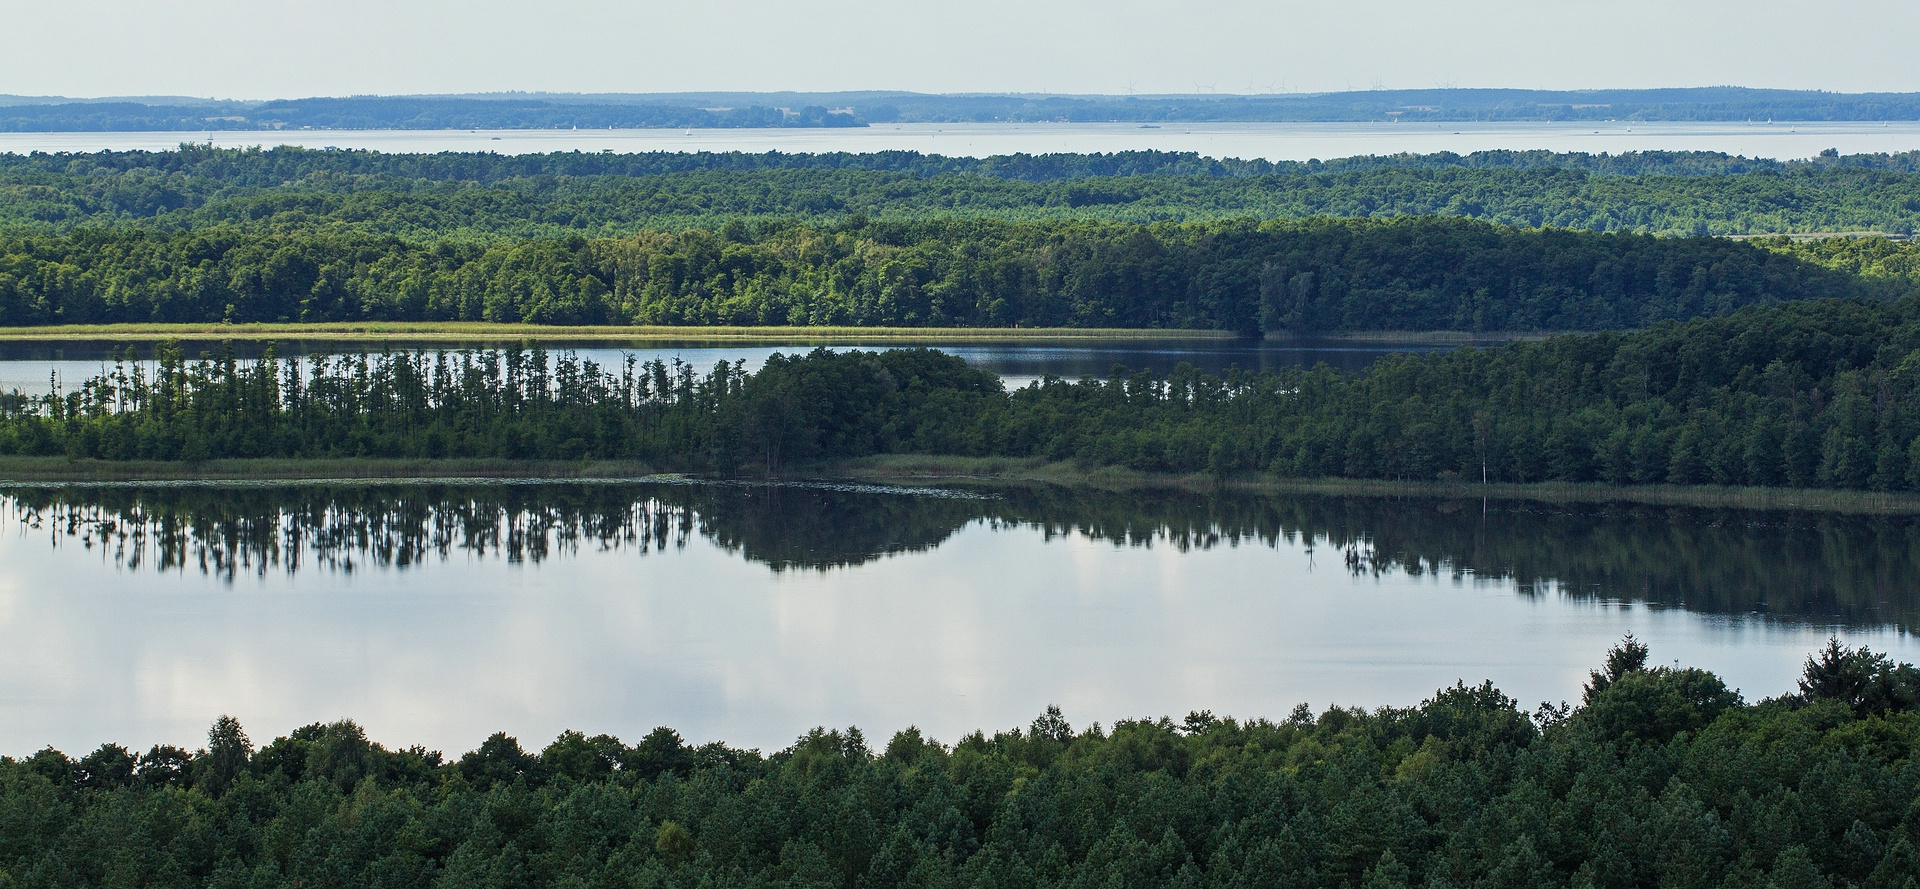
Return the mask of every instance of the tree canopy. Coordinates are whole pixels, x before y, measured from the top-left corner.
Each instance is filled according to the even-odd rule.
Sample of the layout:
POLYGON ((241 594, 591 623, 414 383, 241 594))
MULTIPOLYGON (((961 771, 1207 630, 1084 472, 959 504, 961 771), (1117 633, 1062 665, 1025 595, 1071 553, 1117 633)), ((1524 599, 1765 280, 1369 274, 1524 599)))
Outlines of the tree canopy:
POLYGON ((776 355, 755 373, 723 361, 710 373, 658 362, 611 368, 536 349, 450 353, 404 352, 245 362, 221 355, 190 362, 177 348, 162 349, 156 369, 123 365, 68 392, 9 397, 0 409, 0 453, 191 461, 219 457, 467 457, 638 460, 668 469, 765 473, 881 454, 1037 457, 1156 472, 1427 480, 1777 486, 1913 491, 1920 481, 1920 297, 1896 301, 1826 300, 1746 309, 1729 316, 1657 324, 1648 329, 1383 358, 1361 375, 1321 367, 1215 377, 1181 366, 1164 373, 1118 369, 1106 380, 1045 380, 1008 393, 992 375, 930 349, 776 355))
POLYGON ((160 744, 141 754, 112 743, 77 758, 49 748, 24 758, 0 757, 0 882, 25 888, 124 882, 164 887, 341 885, 458 887, 510 885, 967 886, 1748 886, 1903 887, 1920 878, 1914 756, 1920 737, 1912 695, 1860 696, 1884 676, 1910 685, 1914 667, 1836 644, 1809 661, 1799 691, 1751 704, 1707 670, 1648 664, 1617 649, 1579 707, 1542 706, 1530 714, 1489 683, 1445 687, 1415 707, 1296 709, 1284 720, 1225 718, 1206 712, 1077 727, 1051 706, 1028 726, 940 742, 908 727, 879 745, 857 728, 811 730, 777 753, 690 742, 664 726, 633 743, 567 730, 537 751, 497 733, 463 756, 381 746, 351 721, 309 725, 255 748, 237 721, 222 717, 197 752, 160 744))

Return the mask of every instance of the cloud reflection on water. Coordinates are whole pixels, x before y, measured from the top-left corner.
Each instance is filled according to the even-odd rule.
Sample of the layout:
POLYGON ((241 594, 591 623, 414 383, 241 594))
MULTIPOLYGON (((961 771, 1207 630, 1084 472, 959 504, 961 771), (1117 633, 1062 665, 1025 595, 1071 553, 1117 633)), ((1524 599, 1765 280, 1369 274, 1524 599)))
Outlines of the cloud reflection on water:
POLYGON ((859 724, 874 735, 915 724, 948 741, 971 729, 1022 725, 1051 702, 1079 722, 1200 710, 1280 717, 1296 703, 1409 704, 1452 681, 1489 678, 1523 701, 1571 698, 1604 649, 1629 629, 1652 642, 1657 656, 1716 669, 1754 698, 1783 692, 1830 622, 1853 623, 1847 636, 1908 657, 1906 638, 1886 626, 1907 612, 1861 612, 1831 551, 1812 555, 1840 587, 1763 619, 1736 611, 1741 602, 1709 591, 1663 601, 1654 574, 1679 587, 1719 582, 1692 563, 1777 555, 1780 533, 1847 552, 1864 584, 1906 577, 1892 548, 1910 532, 1907 521, 1785 517, 1795 528, 1666 510, 1537 513, 1518 505, 1482 518, 1441 503, 1014 492, 992 501, 796 488, 561 485, 555 486, 19 492, 0 528, 0 751, 193 742, 217 714, 233 712, 260 738, 315 721, 351 716, 384 742, 466 750, 497 729, 538 745, 567 727, 632 737, 665 723, 696 739, 778 748, 809 726, 859 724), (1528 596, 1484 566, 1505 563, 1519 577, 1578 576, 1640 586, 1660 607, 1631 604, 1633 589, 1602 597, 1561 595, 1550 581, 1528 596), (1379 570, 1348 571, 1347 544, 1383 550, 1379 570), (1456 576, 1445 557, 1483 567, 1456 576), (1447 569, 1410 575, 1405 560, 1447 569), (1623 576, 1619 557, 1653 574, 1623 576), (136 563, 125 543, 147 533, 136 563))

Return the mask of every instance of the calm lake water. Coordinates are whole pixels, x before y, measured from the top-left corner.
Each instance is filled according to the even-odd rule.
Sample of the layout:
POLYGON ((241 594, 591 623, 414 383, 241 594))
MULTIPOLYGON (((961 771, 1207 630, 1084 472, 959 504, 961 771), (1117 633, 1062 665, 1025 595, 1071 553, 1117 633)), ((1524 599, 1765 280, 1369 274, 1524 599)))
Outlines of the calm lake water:
POLYGON ((655 481, 622 483, 14 488, 0 493, 0 752, 19 756, 49 743, 75 753, 105 742, 198 744, 215 716, 231 712, 262 740, 314 721, 353 717, 384 743, 463 751, 500 729, 538 747, 567 727, 632 737, 665 723, 690 737, 778 749, 811 726, 857 724, 877 738, 913 723, 950 742, 971 729, 1022 726, 1051 702, 1077 724, 1201 710, 1280 718, 1294 706, 1411 704, 1452 682, 1490 679, 1523 702, 1577 700, 1586 671, 1627 631, 1651 643, 1655 660, 1712 668, 1752 699, 1791 691, 1803 657, 1832 634, 1912 660, 1920 600, 1920 519, 1462 501, 1015 490, 984 493, 655 481))
POLYGON ((0 133, 0 152, 132 150, 167 150, 189 141, 228 147, 290 145, 399 152, 490 151, 499 153, 701 151, 864 152, 908 150, 952 156, 1140 150, 1189 151, 1212 157, 1281 160, 1327 159, 1369 154, 1455 152, 1506 149, 1600 152, 1664 150, 1718 151, 1753 157, 1806 158, 1832 146, 1844 154, 1920 150, 1920 122, 1613 122, 1297 123, 1170 123, 1151 129, 1136 123, 1017 123, 887 124, 845 129, 585 130, 365 130, 212 132, 0 133))
MULTIPOLYGON (((1183 362, 1219 375, 1231 366, 1246 370, 1268 370, 1325 363, 1344 370, 1360 371, 1383 355, 1409 351, 1427 351, 1435 347, 1385 343, 1333 341, 1247 341, 1215 340, 965 343, 946 342, 858 344, 830 341, 761 342, 748 345, 672 341, 544 343, 551 350, 570 350, 603 366, 620 367, 629 356, 641 362, 682 360, 707 373, 718 361, 743 362, 756 371, 772 353, 800 354, 822 345, 837 349, 877 350, 929 346, 958 356, 977 367, 999 374, 1010 389, 1050 375, 1071 379, 1107 376, 1115 365, 1166 372, 1183 362)), ((105 341, 0 342, 0 392, 46 393, 55 382, 67 389, 110 368, 113 356, 124 354, 128 344, 105 341)), ((378 350, 381 346, 346 345, 323 341, 278 343, 278 353, 285 356, 378 350)), ((237 356, 258 357, 266 343, 241 341, 232 344, 237 356)), ((189 356, 224 348, 220 342, 183 343, 189 356)), ((460 348, 456 345, 395 342, 390 347, 460 348)), ((152 344, 135 345, 137 356, 152 355, 152 344)))

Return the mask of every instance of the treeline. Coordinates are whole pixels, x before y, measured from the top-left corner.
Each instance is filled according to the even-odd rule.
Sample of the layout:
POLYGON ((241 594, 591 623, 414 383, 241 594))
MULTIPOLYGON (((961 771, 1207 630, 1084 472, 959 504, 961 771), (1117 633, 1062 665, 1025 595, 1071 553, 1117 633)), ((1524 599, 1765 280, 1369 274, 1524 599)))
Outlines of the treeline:
POLYGON ((807 153, 689 152, 589 153, 578 151, 518 154, 483 152, 394 153, 365 150, 312 149, 295 146, 225 148, 183 142, 176 150, 0 153, 0 173, 13 178, 45 173, 95 176, 134 173, 180 175, 231 186, 273 186, 319 173, 487 183, 542 176, 648 176, 702 172, 761 172, 781 170, 830 170, 902 173, 924 178, 942 175, 974 175, 1036 182, 1100 176, 1203 176, 1214 178, 1401 170, 1571 169, 1612 176, 1665 175, 1713 176, 1752 173, 1805 173, 1842 168, 1901 173, 1920 172, 1920 151, 1849 155, 1827 154, 1805 159, 1751 158, 1707 151, 1640 151, 1621 154, 1502 149, 1459 153, 1368 155, 1304 161, 1215 158, 1192 152, 1133 150, 1105 153, 1012 154, 983 157, 936 155, 907 150, 807 153))
POLYGON ((1634 90, 1392 89, 1302 94, 1240 94, 1105 96, 954 96, 841 94, 871 121, 1073 121, 1097 123, 1112 121, 1548 121, 1744 121, 1759 126, 1797 120, 1903 121, 1920 119, 1920 95, 1909 93, 1844 94, 1814 91, 1708 87, 1634 90))
POLYGON ((537 351, 340 356, 302 361, 185 360, 176 350, 165 353, 156 374, 123 367, 67 393, 7 397, 0 427, 0 453, 191 461, 217 457, 383 457, 616 458, 693 471, 768 472, 878 454, 1038 457, 1159 472, 1431 480, 1778 486, 1920 491, 1920 298, 1896 303, 1825 301, 1746 310, 1731 317, 1662 324, 1638 333, 1556 337, 1542 342, 1384 358, 1358 378, 1322 367, 1216 379, 1182 366, 1165 375, 1117 371, 1110 380, 1046 381, 1006 394, 994 376, 927 349, 776 356, 755 374, 723 361, 710 375, 657 363, 610 369, 537 351))
POLYGON ((392 155, 355 151, 238 151, 187 146, 176 152, 0 156, 0 225, 57 231, 79 226, 138 224, 177 230, 224 224, 266 229, 324 226, 428 240, 635 233, 646 229, 710 227, 730 218, 841 221, 857 213, 876 218, 1092 219, 1146 223, 1244 218, 1462 216, 1511 225, 1690 235, 1854 231, 1912 232, 1920 219, 1920 155, 1867 155, 1785 163, 1706 153, 1648 153, 1616 156, 1519 152, 1353 158, 1309 163, 1220 160, 1163 152, 955 158, 897 152, 857 155, 708 154, 392 155))
POLYGON ((1542 342, 1384 358, 1358 378, 1322 367, 1216 379, 1181 366, 1164 375, 1118 372, 1109 380, 1049 380, 1006 394, 995 377, 940 353, 920 349, 775 357, 755 374, 723 361, 710 375, 656 363, 612 369, 536 351, 340 356, 303 362, 188 361, 168 351, 154 376, 123 367, 66 393, 6 398, 0 452, 122 459, 196 460, 217 457, 384 457, 619 458, 690 471, 763 472, 886 453, 1038 457, 1161 472, 1432 480, 1738 485, 1920 491, 1920 298, 1892 304, 1843 300, 1792 304, 1620 334, 1557 337, 1542 342))
POLYGON ((244 112, 244 120, 256 126, 338 129, 433 129, 678 128, 851 127, 866 126, 866 122, 848 111, 833 111, 818 105, 787 109, 759 103, 737 108, 703 108, 653 103, 575 103, 526 98, 483 99, 427 96, 415 97, 357 96, 340 98, 312 98, 269 101, 244 112))
POLYGON ((1512 582, 1522 594, 1590 598, 1798 625, 1920 628, 1920 518, 1606 504, 1574 506, 1505 501, 1272 494, 1015 486, 966 496, 944 491, 888 492, 806 484, 557 482, 505 486, 448 483, 390 486, 44 488, 9 490, 0 505, 13 509, 14 522, 96 550, 128 571, 196 571, 229 582, 246 574, 413 569, 439 561, 495 558, 518 564, 570 557, 581 551, 619 551, 633 558, 679 550, 697 539, 772 570, 827 570, 943 546, 949 537, 975 522, 1122 545, 1201 550, 1230 546, 1324 548, 1357 574, 1437 574, 1512 582))
POLYGON ((88 228, 58 235, 0 234, 0 326, 124 322, 447 320, 547 323, 1192 328, 1256 333, 1367 330, 1547 331, 1634 328, 1664 320, 1719 315, 1748 305, 1843 296, 1893 297, 1914 289, 1912 251, 1885 242, 1770 249, 1744 242, 1508 228, 1451 218, 1158 225, 968 221, 885 222, 856 217, 839 226, 730 222, 714 230, 646 233, 629 238, 417 243, 387 236, 303 229, 264 233, 226 226, 183 232, 88 228))
POLYGON ((1051 706, 1029 726, 940 743, 909 727, 875 748, 859 730, 814 730, 772 755, 711 743, 694 748, 664 727, 633 744, 569 730, 535 753, 501 733, 455 760, 422 748, 387 749, 351 722, 309 725, 256 749, 238 722, 222 716, 196 752, 160 744, 141 754, 112 743, 75 759, 52 749, 0 761, 0 881, 23 888, 116 883, 162 887, 618 885, 635 886, 1296 886, 1381 887, 1751 886, 1898 889, 1920 879, 1916 706, 1920 669, 1835 643, 1808 660, 1796 692, 1751 704, 1707 670, 1649 664, 1649 650, 1629 636, 1592 675, 1577 709, 1544 706, 1530 715, 1490 684, 1445 688, 1415 707, 1312 711, 1303 704, 1283 721, 1221 719, 1208 712, 1076 729, 1051 706))
POLYGON ((470 99, 446 97, 363 97, 278 100, 241 107, 162 105, 125 102, 0 105, 0 132, 277 130, 286 128, 351 129, 519 129, 847 127, 867 126, 866 121, 847 111, 815 106, 793 109, 765 106, 717 109, 652 104, 559 103, 534 99, 470 99))
POLYGON ((166 129, 170 130, 314 128, 406 129, 492 127, 502 128, 712 126, 781 126, 780 109, 794 107, 858 122, 1128 121, 1571 121, 1743 121, 1762 126, 1794 120, 1902 121, 1920 119, 1920 93, 1858 93, 1709 87, 1642 90, 1419 89, 1252 95, 936 95, 894 92, 589 94, 522 94, 314 97, 256 102, 168 97, 108 103, 56 99, 0 105, 0 128, 41 131, 166 129))

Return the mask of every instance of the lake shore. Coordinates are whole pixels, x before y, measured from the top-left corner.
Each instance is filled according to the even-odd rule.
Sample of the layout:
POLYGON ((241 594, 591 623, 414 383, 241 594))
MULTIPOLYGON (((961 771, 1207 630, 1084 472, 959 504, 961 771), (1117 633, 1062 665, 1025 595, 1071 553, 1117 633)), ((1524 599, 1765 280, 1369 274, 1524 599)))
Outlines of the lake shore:
POLYGON ((335 323, 245 324, 127 324, 0 327, 0 342, 121 340, 129 342, 251 340, 296 340, 374 343, 397 340, 409 342, 498 342, 547 341, 627 343, 632 342, 707 342, 720 343, 791 342, 880 343, 900 341, 970 342, 1128 340, 1231 340, 1237 337, 1231 331, 1158 329, 1070 328, 978 328, 674 326, 571 326, 466 322, 345 322, 335 323))
MULTIPOLYGON (((1425 482, 1340 479, 1294 479, 1252 474, 1221 480, 1205 474, 1178 475, 1023 458, 981 458, 885 455, 779 474, 776 481, 876 484, 906 487, 979 488, 1046 486, 1108 490, 1180 490, 1395 498, 1520 500, 1554 504, 1607 503, 1877 515, 1920 515, 1920 495, 1896 492, 1708 486, 1614 486, 1602 484, 1425 482)), ((0 458, 0 487, 139 485, 491 483, 682 481, 701 477, 660 472, 645 463, 619 461, 526 461, 487 459, 224 459, 195 464, 167 461, 111 461, 9 456, 0 458)))
MULTIPOLYGON (((390 341, 417 343, 564 341, 571 343, 690 342, 712 343, 817 342, 851 343, 921 341, 949 342, 1230 341, 1243 338, 1231 331, 1213 330, 1116 328, 983 328, 804 326, 547 325, 476 322, 327 322, 315 323, 53 325, 32 327, 0 327, 0 342, 47 342, 96 341, 157 342, 173 339, 196 342, 293 340, 374 343, 390 341)), ((1426 346, 1484 346, 1584 333, 1579 331, 1520 331, 1504 332, 1383 330, 1338 332, 1270 333, 1258 341, 1280 345, 1344 343, 1426 346)))
POLYGON ((74 460, 63 457, 0 456, 0 486, 72 486, 134 484, 312 483, 317 484, 439 482, 464 481, 515 482, 560 481, 574 479, 599 481, 662 478, 652 467, 642 463, 618 461, 537 461, 490 459, 293 459, 279 458, 211 460, 196 464, 173 461, 128 461, 74 460))
POLYGON ((1253 474, 1222 479, 1203 474, 1180 475, 1138 472, 1117 467, 1084 468, 1069 462, 1050 462, 1038 459, 937 457, 891 455, 846 462, 835 467, 829 476, 842 480, 899 485, 923 484, 947 487, 1033 485, 1083 486, 1115 490, 1158 488, 1244 491, 1258 493, 1302 493, 1341 496, 1521 500, 1549 503, 1610 503, 1884 515, 1920 514, 1920 494, 1849 490, 1675 485, 1627 486, 1555 482, 1474 484, 1463 481, 1398 481, 1336 478, 1302 479, 1253 474))

